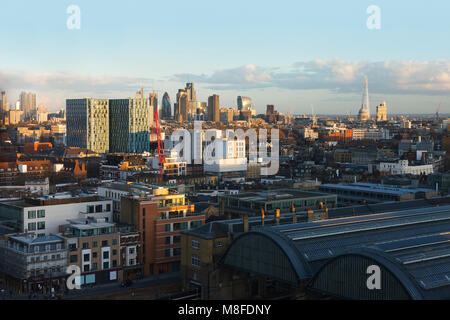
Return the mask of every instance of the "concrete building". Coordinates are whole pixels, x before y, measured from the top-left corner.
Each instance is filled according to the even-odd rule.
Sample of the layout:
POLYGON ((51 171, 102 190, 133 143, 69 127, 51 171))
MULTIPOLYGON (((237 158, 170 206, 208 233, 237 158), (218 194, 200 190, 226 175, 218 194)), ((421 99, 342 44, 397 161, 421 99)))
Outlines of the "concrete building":
POLYGON ((377 122, 382 122, 387 121, 387 111, 386 102, 384 102, 377 106, 376 115, 377 122))
POLYGON ((13 228, 18 232, 32 232, 37 234, 37 236, 45 236, 58 233, 59 226, 66 223, 68 219, 89 218, 104 219, 111 222, 113 217, 112 212, 112 201, 93 195, 87 195, 73 196, 70 194, 60 194, 49 196, 19 200, 0 202, 0 221, 5 225, 13 228))
POLYGON ((429 198, 437 196, 437 192, 435 190, 426 188, 414 188, 386 185, 367 183, 353 183, 345 184, 342 183, 338 184, 324 184, 319 187, 319 191, 337 195, 339 204, 343 205, 354 204, 354 203, 359 204, 364 202, 369 204, 374 203, 393 201, 399 201, 412 200, 422 198, 429 198))
POLYGON ((418 175, 426 175, 434 173, 434 169, 432 164, 416 165, 409 165, 409 160, 399 160, 396 162, 381 162, 375 166, 381 172, 389 172, 394 175, 403 175, 407 174, 418 175))
POLYGON ((208 104, 207 108, 208 112, 208 121, 215 122, 217 123, 220 122, 220 99, 218 95, 213 95, 208 98, 208 104))
POLYGON ((205 223, 205 215, 195 212, 195 206, 188 204, 185 194, 180 194, 165 188, 155 188, 152 195, 142 197, 130 196, 121 198, 121 223, 129 224, 133 225, 140 234, 141 241, 141 245, 139 254, 142 258, 144 276, 170 272, 175 272, 180 270, 180 259, 181 255, 180 238, 180 231, 199 227, 205 223))
POLYGON ((5 287, 15 292, 28 293, 36 293, 47 294, 52 293, 52 289, 56 292, 64 288, 67 275, 66 271, 67 265, 67 252, 64 238, 55 235, 51 235, 43 237, 37 237, 31 234, 7 236, 5 240, 0 241, 0 271, 5 278, 5 287))
POLYGON ((261 210, 264 210, 265 214, 273 214, 277 209, 282 214, 291 212, 293 205, 298 211, 322 208, 326 207, 332 208, 337 206, 337 196, 324 193, 310 192, 302 191, 295 189, 275 189, 273 190, 257 190, 246 192, 241 192, 236 195, 218 195, 218 201, 221 206, 223 202, 223 208, 226 213, 237 215, 247 214, 250 216, 261 216, 261 210))
POLYGON ((85 148, 98 153, 107 153, 109 150, 109 136, 110 132, 109 123, 109 101, 106 99, 99 99, 85 98, 83 99, 70 99, 66 100, 67 123, 67 143, 69 147, 74 147, 85 148))
POLYGON ((81 275, 75 279, 75 283, 80 285, 112 283, 122 280, 122 270, 120 256, 120 234, 115 228, 115 224, 106 222, 102 219, 74 219, 65 224, 60 226, 61 235, 66 239, 66 243, 68 250, 68 263, 79 267, 81 271, 81 275))

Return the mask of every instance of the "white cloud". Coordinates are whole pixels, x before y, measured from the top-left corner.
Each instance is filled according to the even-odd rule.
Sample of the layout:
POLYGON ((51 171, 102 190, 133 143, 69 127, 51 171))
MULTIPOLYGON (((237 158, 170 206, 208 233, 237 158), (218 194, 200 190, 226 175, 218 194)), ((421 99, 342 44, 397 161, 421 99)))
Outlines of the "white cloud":
POLYGON ((327 60, 318 60, 303 62, 298 62, 287 68, 284 72, 280 69, 259 67, 251 64, 235 68, 216 71, 209 75, 201 75, 189 74, 175 75, 176 80, 184 80, 188 78, 192 81, 208 84, 211 89, 225 90, 230 89, 244 89, 274 87, 296 90, 325 89, 345 93, 352 93, 359 92, 362 88, 364 76, 368 75, 370 91, 374 93, 387 94, 423 94, 427 95, 446 94, 450 89, 450 60, 424 61, 419 61, 351 62, 340 59, 327 60))

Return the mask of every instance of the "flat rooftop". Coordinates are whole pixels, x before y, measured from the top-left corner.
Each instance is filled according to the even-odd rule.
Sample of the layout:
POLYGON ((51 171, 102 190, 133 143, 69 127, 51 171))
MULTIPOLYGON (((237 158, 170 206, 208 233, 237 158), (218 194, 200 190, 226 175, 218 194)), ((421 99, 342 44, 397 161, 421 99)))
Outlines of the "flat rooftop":
POLYGON ((265 201, 263 202, 272 201, 286 200, 297 199, 303 199, 320 197, 325 196, 330 196, 330 194, 324 193, 314 192, 310 192, 293 189, 275 189, 273 190, 263 190, 259 191, 257 190, 248 192, 244 192, 233 195, 219 195, 220 197, 231 198, 248 201, 265 201))

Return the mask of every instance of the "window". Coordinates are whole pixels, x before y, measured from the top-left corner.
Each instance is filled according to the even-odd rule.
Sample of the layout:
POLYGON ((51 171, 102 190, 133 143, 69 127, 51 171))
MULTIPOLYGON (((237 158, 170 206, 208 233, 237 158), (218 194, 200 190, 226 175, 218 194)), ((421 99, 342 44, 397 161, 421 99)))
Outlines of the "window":
POLYGON ((171 230, 171 225, 170 224, 166 224, 165 226, 165 230, 166 232, 170 232, 171 230))
POLYGON ((69 244, 69 247, 70 251, 76 251, 77 247, 76 249, 76 244, 69 244))
POLYGON ((191 230, 192 228, 196 228, 200 226, 201 226, 201 221, 192 221, 191 224, 191 230))
POLYGON ((176 244, 180 243, 181 241, 181 236, 173 236, 173 243, 176 244))
POLYGON ((84 265, 83 269, 85 269, 82 271, 86 272, 90 271, 90 266, 88 265, 84 265))
POLYGON ((215 246, 216 248, 223 247, 223 243, 219 241, 215 243, 217 244, 215 246))
POLYGON ((107 240, 103 240, 102 243, 102 247, 104 247, 108 246, 108 241, 107 240))
POLYGON ((71 255, 70 258, 70 262, 72 263, 76 263, 77 261, 78 256, 76 255, 71 255))
POLYGON ((98 266, 98 264, 97 263, 93 263, 92 268, 92 270, 97 270, 98 266))
POLYGON ((111 211, 111 204, 107 204, 106 207, 106 211, 111 211))
POLYGON ((200 260, 198 255, 194 254, 191 257, 191 262, 192 266, 196 266, 199 267, 200 265, 200 260))
POLYGON ((117 262, 118 261, 114 260, 113 259, 112 264, 113 267, 117 267, 117 262))
POLYGON ((42 230, 45 229, 45 222, 38 222, 38 225, 37 223, 38 230, 42 230))
POLYGON ((84 260, 85 262, 89 262, 90 260, 90 254, 84 254, 84 260))
POLYGON ((200 244, 199 240, 197 240, 193 239, 191 242, 192 248, 195 249, 200 249, 200 244))
POLYGON ((170 249, 166 249, 165 252, 165 257, 170 257, 171 255, 171 250, 170 249))
POLYGON ((115 249, 113 249, 112 254, 113 256, 117 255, 117 250, 115 249))
POLYGON ((36 229, 36 223, 28 223, 28 230, 31 231, 35 231, 36 229))
POLYGON ((129 261, 129 265, 134 265, 135 264, 134 260, 135 261, 134 259, 130 259, 129 261))
POLYGON ((94 213, 95 207, 93 205, 89 205, 87 208, 88 213, 94 213))
POLYGON ((112 245, 117 245, 117 239, 112 239, 112 245))
POLYGON ((104 262, 103 265, 103 269, 109 269, 109 262, 104 262))
POLYGON ((34 211, 28 211, 28 219, 32 219, 36 218, 36 211, 32 210, 34 211))
POLYGON ((45 218, 45 210, 38 210, 37 213, 37 217, 40 218, 45 218))
POLYGON ((93 252, 92 256, 93 254, 93 258, 97 258, 97 252, 93 252))
POLYGON ((109 253, 110 252, 107 251, 103 252, 103 259, 109 259, 109 253))
POLYGON ((82 246, 83 249, 88 249, 89 247, 89 243, 85 242, 84 242, 82 246))
POLYGON ((135 248, 129 248, 129 254, 134 254, 135 252, 135 248))
POLYGON ((95 241, 94 240, 93 245, 94 248, 97 247, 97 241, 95 241))
POLYGON ((171 242, 171 237, 165 237, 165 244, 170 244, 171 242))
POLYGON ((96 205, 95 208, 95 212, 97 212, 98 213, 103 211, 103 207, 100 203, 100 205, 96 205))
POLYGON ((173 256, 180 256, 181 254, 181 248, 174 248, 173 251, 173 256))

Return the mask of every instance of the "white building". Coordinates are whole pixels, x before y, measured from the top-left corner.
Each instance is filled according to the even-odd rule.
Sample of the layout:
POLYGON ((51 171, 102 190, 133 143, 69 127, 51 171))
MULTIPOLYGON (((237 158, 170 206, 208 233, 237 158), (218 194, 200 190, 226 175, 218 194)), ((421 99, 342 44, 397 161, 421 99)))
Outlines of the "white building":
POLYGON ((45 236, 59 233, 59 226, 66 224, 69 219, 89 218, 102 219, 112 222, 113 215, 112 200, 104 199, 95 195, 83 195, 75 197, 69 194, 60 194, 56 195, 16 201, 0 202, 0 219, 8 221, 7 223, 18 232, 32 232, 40 236, 45 236))
POLYGON ((407 174, 418 175, 424 174, 425 175, 431 174, 434 172, 432 164, 412 166, 410 166, 408 160, 400 160, 397 162, 381 162, 376 168, 381 172, 390 172, 394 175, 403 175, 407 174))
POLYGON ((302 128, 298 130, 300 134, 304 139, 313 140, 317 140, 318 138, 318 132, 315 131, 311 128, 302 128))

